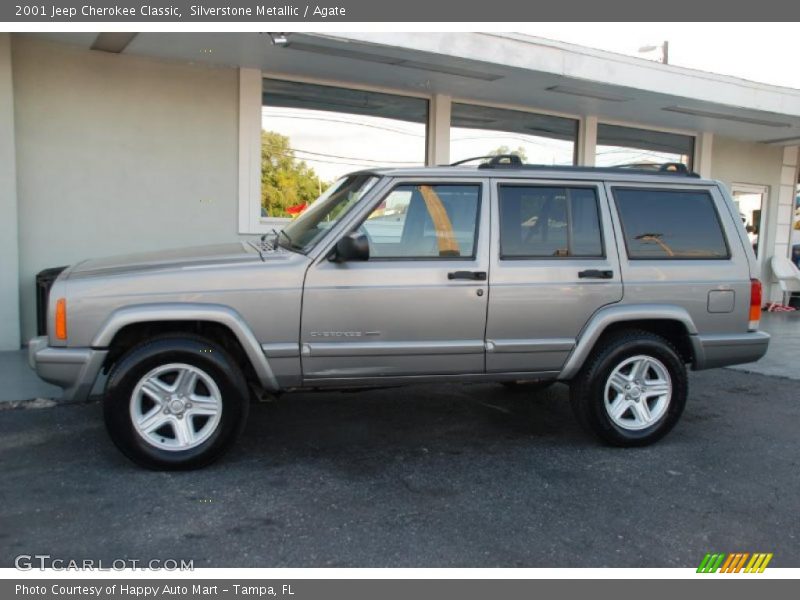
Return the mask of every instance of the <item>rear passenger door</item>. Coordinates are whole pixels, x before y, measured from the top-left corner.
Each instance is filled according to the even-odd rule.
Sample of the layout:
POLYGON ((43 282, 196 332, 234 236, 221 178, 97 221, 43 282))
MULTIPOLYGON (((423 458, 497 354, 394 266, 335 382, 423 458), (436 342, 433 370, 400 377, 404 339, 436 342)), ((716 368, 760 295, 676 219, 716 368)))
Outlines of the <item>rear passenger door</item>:
POLYGON ((509 179, 492 181, 492 218, 493 230, 490 261, 488 314, 486 336, 486 366, 488 372, 542 373, 559 371, 573 347, 580 331, 595 310, 622 299, 622 287, 618 258, 605 190, 600 182, 566 181, 530 181, 509 179))

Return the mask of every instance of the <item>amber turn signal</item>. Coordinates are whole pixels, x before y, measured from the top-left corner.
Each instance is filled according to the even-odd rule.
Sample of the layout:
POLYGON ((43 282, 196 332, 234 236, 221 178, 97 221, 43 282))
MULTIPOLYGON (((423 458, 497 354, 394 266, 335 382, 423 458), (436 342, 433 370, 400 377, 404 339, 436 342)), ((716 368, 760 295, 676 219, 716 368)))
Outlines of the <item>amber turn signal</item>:
POLYGON ((58 340, 67 340, 66 303, 65 298, 61 298, 56 301, 55 324, 55 335, 58 340))

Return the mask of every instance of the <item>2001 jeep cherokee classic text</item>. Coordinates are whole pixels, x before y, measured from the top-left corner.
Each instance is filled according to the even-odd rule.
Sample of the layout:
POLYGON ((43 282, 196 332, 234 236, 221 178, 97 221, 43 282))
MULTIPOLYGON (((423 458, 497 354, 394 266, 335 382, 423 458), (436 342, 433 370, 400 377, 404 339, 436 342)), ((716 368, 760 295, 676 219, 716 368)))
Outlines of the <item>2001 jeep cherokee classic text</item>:
POLYGON ((67 399, 86 399, 101 372, 106 373, 104 417, 113 442, 136 463, 155 468, 192 468, 208 463, 230 445, 244 426, 251 394, 295 389, 393 385, 427 381, 534 381, 540 387, 559 380, 570 384, 572 406, 581 424, 606 442, 624 446, 645 445, 662 437, 676 424, 687 400, 687 364, 697 370, 758 360, 766 352, 770 336, 758 330, 762 294, 754 254, 730 195, 721 184, 689 173, 653 173, 632 169, 545 168, 492 161, 479 167, 444 167, 356 172, 335 183, 295 221, 257 241, 87 261, 63 270, 49 290, 47 334, 30 341, 29 360, 42 378, 64 388, 67 399))

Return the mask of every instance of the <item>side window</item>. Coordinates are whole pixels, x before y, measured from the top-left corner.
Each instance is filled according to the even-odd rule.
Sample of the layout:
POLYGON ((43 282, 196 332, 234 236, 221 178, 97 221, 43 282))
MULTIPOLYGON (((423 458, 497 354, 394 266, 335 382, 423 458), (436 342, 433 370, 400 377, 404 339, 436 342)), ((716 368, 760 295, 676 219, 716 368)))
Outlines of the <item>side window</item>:
POLYGON ((707 191, 614 188, 613 193, 621 222, 629 259, 727 259, 730 255, 717 213, 711 196, 707 191))
POLYGON ((499 191, 500 233, 500 254, 503 259, 558 257, 603 257, 603 251, 596 192, 595 188, 500 185, 499 191))
POLYGON ((420 185, 402 185, 394 188, 372 212, 362 224, 359 230, 366 233, 369 240, 371 258, 474 258, 481 188, 479 184, 462 185, 440 184, 420 185))

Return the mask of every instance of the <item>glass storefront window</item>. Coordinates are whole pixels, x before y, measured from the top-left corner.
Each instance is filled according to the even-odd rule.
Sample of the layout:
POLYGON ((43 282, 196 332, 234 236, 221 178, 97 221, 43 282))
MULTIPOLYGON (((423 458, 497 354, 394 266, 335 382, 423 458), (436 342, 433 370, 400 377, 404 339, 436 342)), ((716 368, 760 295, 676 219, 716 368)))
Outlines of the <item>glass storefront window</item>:
POLYGON ((331 184, 348 173, 378 167, 405 167, 422 166, 425 162, 428 103, 427 99, 321 85, 286 81, 264 78, 263 83, 262 108, 262 186, 261 217, 293 217, 300 213, 331 184))
POLYGON ((525 163, 549 165, 574 165, 578 124, 577 120, 556 116, 453 102, 451 110, 450 153, 451 162, 479 156, 514 153, 519 155, 525 163))
POLYGON ((600 167, 615 166, 628 166, 647 168, 666 163, 681 163, 692 169, 694 146, 694 137, 685 135, 600 123, 597 130, 596 165, 600 167))

